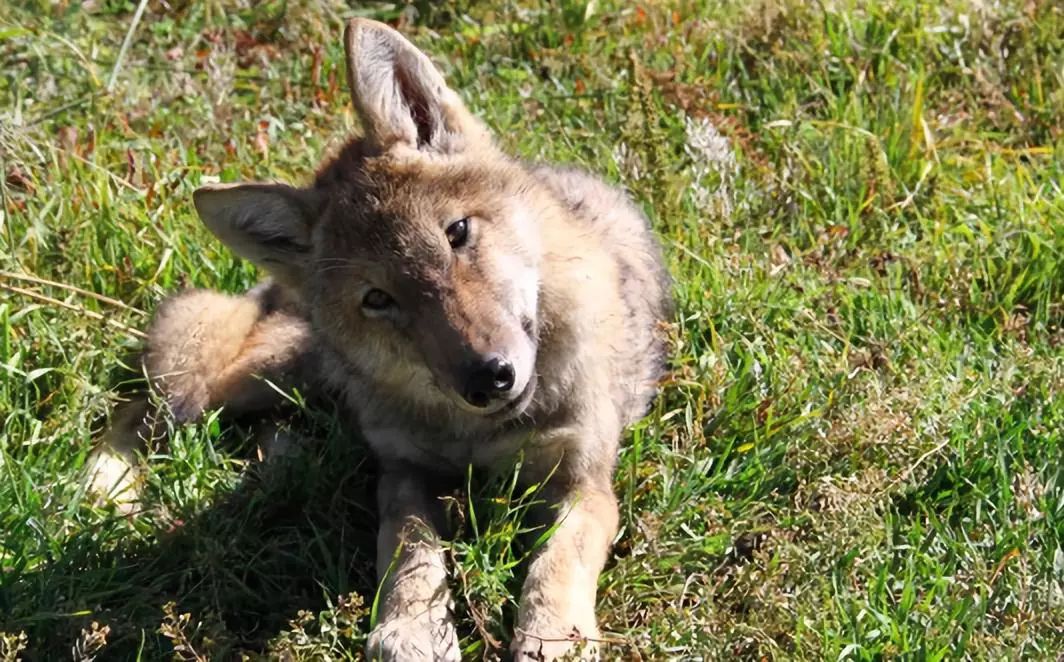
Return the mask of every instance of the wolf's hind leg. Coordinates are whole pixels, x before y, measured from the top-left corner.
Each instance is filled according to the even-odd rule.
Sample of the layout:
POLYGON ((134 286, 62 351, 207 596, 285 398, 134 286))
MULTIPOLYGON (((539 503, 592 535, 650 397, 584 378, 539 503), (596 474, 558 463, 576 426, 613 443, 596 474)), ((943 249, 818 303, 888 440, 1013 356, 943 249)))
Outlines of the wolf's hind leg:
POLYGON ((138 494, 137 475, 135 464, 138 452, 148 445, 153 436, 152 408, 145 396, 138 396, 132 400, 119 405, 112 416, 107 429, 103 434, 87 460, 88 491, 98 499, 112 502, 122 511, 128 514, 135 508, 138 494))
POLYGON ((284 308, 275 309, 270 305, 271 289, 257 289, 242 296, 232 296, 210 291, 192 290, 167 299, 158 309, 149 331, 144 363, 148 377, 165 398, 178 423, 197 420, 205 410, 224 405, 236 414, 268 409, 276 404, 281 396, 260 378, 288 383, 299 378, 310 344, 310 329, 306 319, 284 308))
MULTIPOLYGON (((265 379, 285 387, 308 377, 311 349, 309 323, 291 308, 275 304, 279 292, 268 286, 238 297, 198 289, 176 295, 161 303, 150 326, 143 359, 146 376, 163 397, 177 422, 197 421, 206 410, 220 406, 237 415, 265 410, 278 404, 282 397, 265 379)), ((158 412, 144 395, 117 408, 109 427, 89 459, 89 490, 126 507, 136 502, 136 455, 151 441, 161 441, 166 426, 157 422, 158 412)))

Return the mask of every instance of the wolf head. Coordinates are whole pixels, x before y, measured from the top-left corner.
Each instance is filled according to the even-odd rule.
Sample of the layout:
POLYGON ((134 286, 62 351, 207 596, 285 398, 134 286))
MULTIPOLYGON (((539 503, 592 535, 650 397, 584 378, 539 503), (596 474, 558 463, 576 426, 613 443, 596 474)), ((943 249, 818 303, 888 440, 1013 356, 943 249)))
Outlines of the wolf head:
POLYGON ((376 388, 390 389, 419 404, 443 404, 486 416, 503 417, 519 414, 530 402, 535 384, 540 247, 538 226, 543 214, 557 213, 527 172, 495 148, 487 130, 467 109, 426 56, 390 27, 358 18, 348 24, 345 36, 350 90, 364 133, 320 171, 313 186, 302 189, 279 184, 246 184, 203 187, 195 192, 195 207, 208 228, 237 253, 270 271, 277 280, 303 294, 320 337, 344 357, 346 365, 376 388))

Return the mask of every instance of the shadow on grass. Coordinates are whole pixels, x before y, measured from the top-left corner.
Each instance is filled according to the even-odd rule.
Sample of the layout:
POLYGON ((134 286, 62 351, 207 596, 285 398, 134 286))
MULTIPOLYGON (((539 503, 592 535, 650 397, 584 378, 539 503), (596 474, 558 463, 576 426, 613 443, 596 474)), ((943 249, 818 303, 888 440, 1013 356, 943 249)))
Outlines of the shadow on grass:
MULTIPOLYGON (((182 658, 234 659, 243 651, 254 657, 269 647, 271 640, 294 628, 289 624, 303 610, 319 613, 340 597, 355 591, 371 604, 376 586, 374 566, 376 520, 373 488, 375 469, 361 442, 343 432, 314 430, 301 422, 298 429, 325 433, 309 436, 301 452, 249 466, 231 492, 219 489, 217 502, 185 517, 172 505, 163 512, 154 493, 167 488, 149 485, 145 493, 144 510, 125 524, 118 513, 87 526, 54 548, 47 563, 35 569, 6 569, 0 584, 0 631, 27 633, 29 646, 24 654, 28 660, 82 659, 86 654, 104 660, 169 658, 177 650, 182 658), (164 607, 172 601, 173 608, 168 618, 164 607)), ((358 639, 367 624, 363 622, 346 635, 358 639)), ((236 428, 225 439, 238 436, 236 428)))

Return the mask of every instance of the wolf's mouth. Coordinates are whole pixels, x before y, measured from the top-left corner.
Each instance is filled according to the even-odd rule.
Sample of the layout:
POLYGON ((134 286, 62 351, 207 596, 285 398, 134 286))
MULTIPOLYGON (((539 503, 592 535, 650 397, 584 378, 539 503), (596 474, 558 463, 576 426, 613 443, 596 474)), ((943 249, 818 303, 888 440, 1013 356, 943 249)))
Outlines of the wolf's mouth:
POLYGON ((525 387, 519 395, 494 412, 490 412, 487 416, 492 419, 503 420, 515 417, 521 415, 527 408, 534 396, 537 384, 537 375, 533 373, 525 387))
POLYGON ((454 391, 441 389, 458 408, 468 413, 482 417, 489 420, 504 420, 515 417, 523 413, 530 403, 534 395, 537 381, 535 374, 533 374, 524 388, 517 396, 494 407, 477 408, 472 405, 454 391))

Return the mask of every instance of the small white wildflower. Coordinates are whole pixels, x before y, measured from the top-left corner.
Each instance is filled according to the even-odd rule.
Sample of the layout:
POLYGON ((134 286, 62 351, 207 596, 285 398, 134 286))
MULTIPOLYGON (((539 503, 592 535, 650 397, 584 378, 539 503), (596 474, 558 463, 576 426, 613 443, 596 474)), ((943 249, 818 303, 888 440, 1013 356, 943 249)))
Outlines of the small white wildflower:
POLYGON ((702 162, 716 170, 724 170, 731 171, 735 169, 736 160, 727 138, 721 134, 708 118, 693 118, 688 115, 685 119, 685 128, 686 138, 685 151, 696 162, 702 162))
POLYGON ((685 142, 684 149, 691 162, 689 169, 692 183, 691 192, 695 204, 701 207, 714 207, 721 215, 730 215, 733 209, 732 185, 738 173, 738 162, 727 138, 721 134, 708 118, 694 118, 685 116, 685 142), (718 183, 715 191, 710 190, 707 179, 710 174, 716 175, 718 183))
POLYGON ((644 171, 643 161, 640 155, 637 151, 632 150, 626 142, 620 142, 613 147, 612 156, 619 172, 623 174, 632 180, 639 180, 643 177, 644 171))
POLYGON ((762 399, 768 396, 769 389, 767 384, 763 378, 763 369, 760 361, 755 360, 751 368, 751 372, 758 387, 759 394, 762 399))

